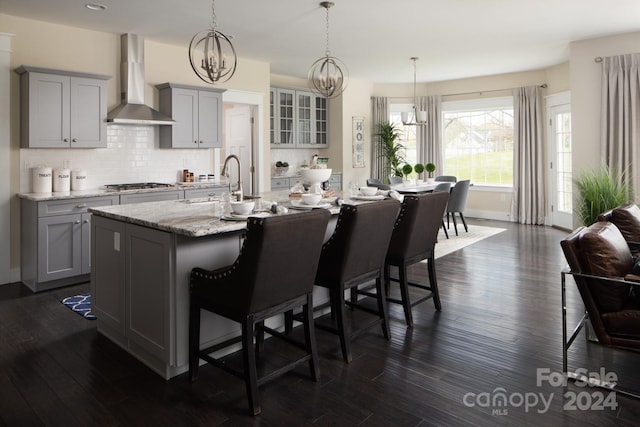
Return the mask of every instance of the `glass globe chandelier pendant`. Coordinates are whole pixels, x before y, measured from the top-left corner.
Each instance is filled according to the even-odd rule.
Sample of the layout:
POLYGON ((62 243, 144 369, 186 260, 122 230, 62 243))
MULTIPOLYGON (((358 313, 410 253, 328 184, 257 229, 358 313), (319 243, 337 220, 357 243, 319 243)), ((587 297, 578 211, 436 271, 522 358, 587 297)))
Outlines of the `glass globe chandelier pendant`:
POLYGON ((196 33, 189 44, 189 58, 192 69, 200 79, 209 84, 222 83, 227 81, 235 74, 237 63, 237 57, 235 49, 232 44, 229 37, 216 29, 215 0, 212 0, 212 21, 210 29, 196 33))
POLYGON ((324 1, 319 4, 326 9, 326 47, 325 56, 319 58, 312 64, 308 72, 308 77, 309 85, 312 91, 326 98, 331 98, 339 96, 346 88, 348 81, 348 70, 343 62, 337 58, 332 56, 329 49, 329 9, 335 4, 332 2, 324 1))

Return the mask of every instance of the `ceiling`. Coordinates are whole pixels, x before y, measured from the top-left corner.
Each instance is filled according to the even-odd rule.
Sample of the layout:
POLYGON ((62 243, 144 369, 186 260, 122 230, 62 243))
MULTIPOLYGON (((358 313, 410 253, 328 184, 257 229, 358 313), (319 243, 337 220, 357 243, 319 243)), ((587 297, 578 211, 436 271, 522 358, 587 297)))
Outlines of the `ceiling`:
MULTIPOLYGON (((422 82, 447 80, 537 69, 559 64, 569 59, 569 42, 640 30, 640 1, 634 0, 473 0, 334 0, 335 6, 330 9, 330 51, 347 65, 351 77, 378 83, 413 82, 413 65, 409 57, 417 56, 417 81, 422 82)), ((325 9, 319 6, 319 0, 218 0, 215 7, 218 29, 232 38, 239 57, 269 62, 272 73, 304 78, 311 63, 325 53, 325 9)), ((185 53, 190 40, 196 32, 209 28, 211 23, 211 1, 206 0, 0 0, 0 13, 118 34, 135 32, 148 40, 185 46, 185 53), (95 12, 83 7, 88 1, 107 5, 107 11, 95 12)))

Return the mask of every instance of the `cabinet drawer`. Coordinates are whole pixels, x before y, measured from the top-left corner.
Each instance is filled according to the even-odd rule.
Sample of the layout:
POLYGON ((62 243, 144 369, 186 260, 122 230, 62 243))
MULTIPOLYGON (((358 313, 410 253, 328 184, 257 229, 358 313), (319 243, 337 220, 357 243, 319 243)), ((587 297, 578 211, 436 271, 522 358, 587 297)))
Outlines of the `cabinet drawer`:
POLYGON ((172 191, 150 192, 145 193, 123 194, 120 195, 120 204, 126 204, 141 203, 159 201, 172 200, 176 200, 184 198, 184 192, 180 190, 178 191, 172 191))
POLYGON ((332 174, 329 179, 329 182, 332 183, 341 183, 341 175, 339 174, 332 174))
POLYGON ((272 178, 271 181, 271 188, 272 190, 279 189, 286 189, 290 188, 290 183, 289 178, 272 178))
POLYGON ((119 205, 119 197, 115 194, 114 196, 110 196, 87 198, 79 198, 47 201, 38 203, 38 216, 49 216, 73 213, 82 213, 87 212, 87 208, 91 208, 104 206, 119 205))
POLYGON ((209 197, 221 196, 223 192, 228 192, 228 186, 216 186, 216 187, 196 189, 184 190, 184 199, 202 198, 209 197))

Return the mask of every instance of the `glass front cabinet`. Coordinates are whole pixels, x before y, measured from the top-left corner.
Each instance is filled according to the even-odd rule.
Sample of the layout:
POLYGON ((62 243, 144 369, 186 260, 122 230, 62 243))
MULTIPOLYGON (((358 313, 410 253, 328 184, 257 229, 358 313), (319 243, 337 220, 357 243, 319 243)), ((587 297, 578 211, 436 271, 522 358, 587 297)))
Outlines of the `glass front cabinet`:
POLYGON ((270 140, 272 148, 323 148, 328 146, 327 123, 327 99, 310 92, 283 88, 270 88, 270 140))

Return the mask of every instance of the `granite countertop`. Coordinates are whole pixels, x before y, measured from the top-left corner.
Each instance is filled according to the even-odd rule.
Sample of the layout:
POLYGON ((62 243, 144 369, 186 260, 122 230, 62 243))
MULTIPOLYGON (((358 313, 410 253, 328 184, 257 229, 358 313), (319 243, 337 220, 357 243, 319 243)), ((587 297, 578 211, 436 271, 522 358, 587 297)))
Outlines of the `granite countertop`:
POLYGON ((168 187, 127 190, 110 190, 102 188, 63 192, 37 193, 18 193, 16 197, 27 199, 33 201, 44 201, 94 197, 108 196, 124 194, 130 194, 169 191, 208 188, 228 187, 226 184, 211 182, 204 183, 196 182, 194 183, 178 183, 168 187))
MULTIPOLYGON (((205 199, 195 200, 177 200, 90 208, 89 211, 95 215, 174 233, 190 237, 199 237, 244 230, 246 227, 246 221, 228 221, 220 218, 223 213, 223 201, 209 201, 205 199)), ((290 207, 289 191, 275 191, 274 192, 264 193, 260 199, 256 199, 256 206, 265 207, 270 206, 271 201, 275 201, 281 206, 290 207)), ((334 198, 324 200, 332 203, 329 209, 332 214, 337 214, 340 210, 334 198)), ((367 201, 360 201, 347 199, 346 202, 352 204, 371 203, 367 201)), ((289 209, 286 214, 294 214, 304 211, 289 209)), ((337 196, 342 197, 342 193, 338 192, 337 196)))

